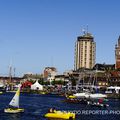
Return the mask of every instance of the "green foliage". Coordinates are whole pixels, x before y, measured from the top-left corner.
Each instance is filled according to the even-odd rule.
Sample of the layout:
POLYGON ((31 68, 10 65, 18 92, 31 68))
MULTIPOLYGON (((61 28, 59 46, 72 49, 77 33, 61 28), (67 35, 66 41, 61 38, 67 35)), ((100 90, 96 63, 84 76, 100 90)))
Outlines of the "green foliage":
POLYGON ((22 77, 24 78, 28 79, 26 78, 35 79, 42 79, 43 77, 43 75, 41 74, 26 74, 22 77))
POLYGON ((31 79, 29 80, 32 84, 35 83, 35 81, 31 79))
POLYGON ((54 82, 53 80, 51 84, 54 85, 64 85, 65 84, 64 81, 61 80, 57 81, 54 80, 54 82))
POLYGON ((43 84, 46 85, 50 85, 50 82, 48 81, 44 81, 43 84))

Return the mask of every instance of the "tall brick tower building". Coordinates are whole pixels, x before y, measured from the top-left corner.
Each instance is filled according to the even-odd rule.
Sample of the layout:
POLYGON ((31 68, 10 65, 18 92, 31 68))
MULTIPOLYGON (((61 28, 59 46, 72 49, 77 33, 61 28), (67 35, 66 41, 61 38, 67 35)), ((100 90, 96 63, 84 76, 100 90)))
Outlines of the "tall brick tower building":
POLYGON ((119 35, 118 42, 115 46, 115 56, 116 62, 115 67, 116 69, 120 69, 120 37, 119 35))

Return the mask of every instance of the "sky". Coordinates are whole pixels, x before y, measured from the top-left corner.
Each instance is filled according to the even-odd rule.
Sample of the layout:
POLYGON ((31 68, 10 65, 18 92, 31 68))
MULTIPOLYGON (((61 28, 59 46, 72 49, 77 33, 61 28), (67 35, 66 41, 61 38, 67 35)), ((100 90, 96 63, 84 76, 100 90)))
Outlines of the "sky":
POLYGON ((62 74, 64 71, 74 69, 74 56, 75 44, 77 37, 83 34, 81 30, 86 28, 88 24, 88 31, 93 34, 96 45, 96 63, 100 63, 113 64, 115 63, 115 45, 117 41, 120 34, 120 0, 0 0, 0 75, 9 75, 9 66, 11 65, 15 70, 15 76, 21 76, 26 73, 31 72, 36 74, 43 73, 44 68, 53 66, 56 67, 59 74, 62 74))

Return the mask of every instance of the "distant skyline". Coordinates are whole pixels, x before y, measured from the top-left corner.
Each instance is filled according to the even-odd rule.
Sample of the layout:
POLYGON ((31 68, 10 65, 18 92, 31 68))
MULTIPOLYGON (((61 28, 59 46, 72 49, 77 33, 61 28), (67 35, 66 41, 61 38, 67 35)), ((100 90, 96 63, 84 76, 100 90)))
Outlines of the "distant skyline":
POLYGON ((58 73, 62 73, 67 70, 74 69, 74 55, 75 43, 78 36, 82 35, 82 29, 85 29, 88 24, 88 30, 94 37, 96 44, 96 63, 100 63, 113 64, 115 63, 115 45, 117 41, 120 34, 120 18, 119 13, 120 9, 119 4, 120 6, 120 1, 118 0, 59 0, 1 0, 0 3, 0 63, 0 75, 9 75, 9 65, 11 64, 16 70, 16 76, 21 76, 25 73, 29 72, 36 73, 42 73, 45 67, 52 66, 57 67, 58 73))

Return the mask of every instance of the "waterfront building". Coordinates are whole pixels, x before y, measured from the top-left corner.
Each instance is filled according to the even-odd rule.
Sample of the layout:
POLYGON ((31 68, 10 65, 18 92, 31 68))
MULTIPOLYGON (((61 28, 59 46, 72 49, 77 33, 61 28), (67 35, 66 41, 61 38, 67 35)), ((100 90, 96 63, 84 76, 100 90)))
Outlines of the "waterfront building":
POLYGON ((115 64, 104 64, 106 63, 100 64, 99 63, 95 64, 95 66, 93 68, 93 70, 101 71, 105 72, 106 71, 110 71, 115 70, 115 64))
POLYGON ((73 70, 67 70, 63 72, 63 75, 67 76, 73 73, 75 71, 73 70))
POLYGON ((75 54, 74 65, 74 69, 77 70, 83 68, 88 69, 92 69, 95 64, 96 52, 96 43, 95 43, 93 35, 87 32, 83 32, 85 33, 81 36, 78 36, 77 39, 75 46, 75 54))
POLYGON ((55 81, 57 81, 68 82, 69 80, 69 76, 65 75, 56 75, 55 77, 55 81))
POLYGON ((120 69, 120 37, 119 35, 118 42, 115 46, 115 58, 116 62, 115 67, 116 69, 120 69))
POLYGON ((52 82, 55 78, 55 77, 57 74, 57 69, 54 67, 46 67, 44 70, 44 79, 50 82, 52 82))

